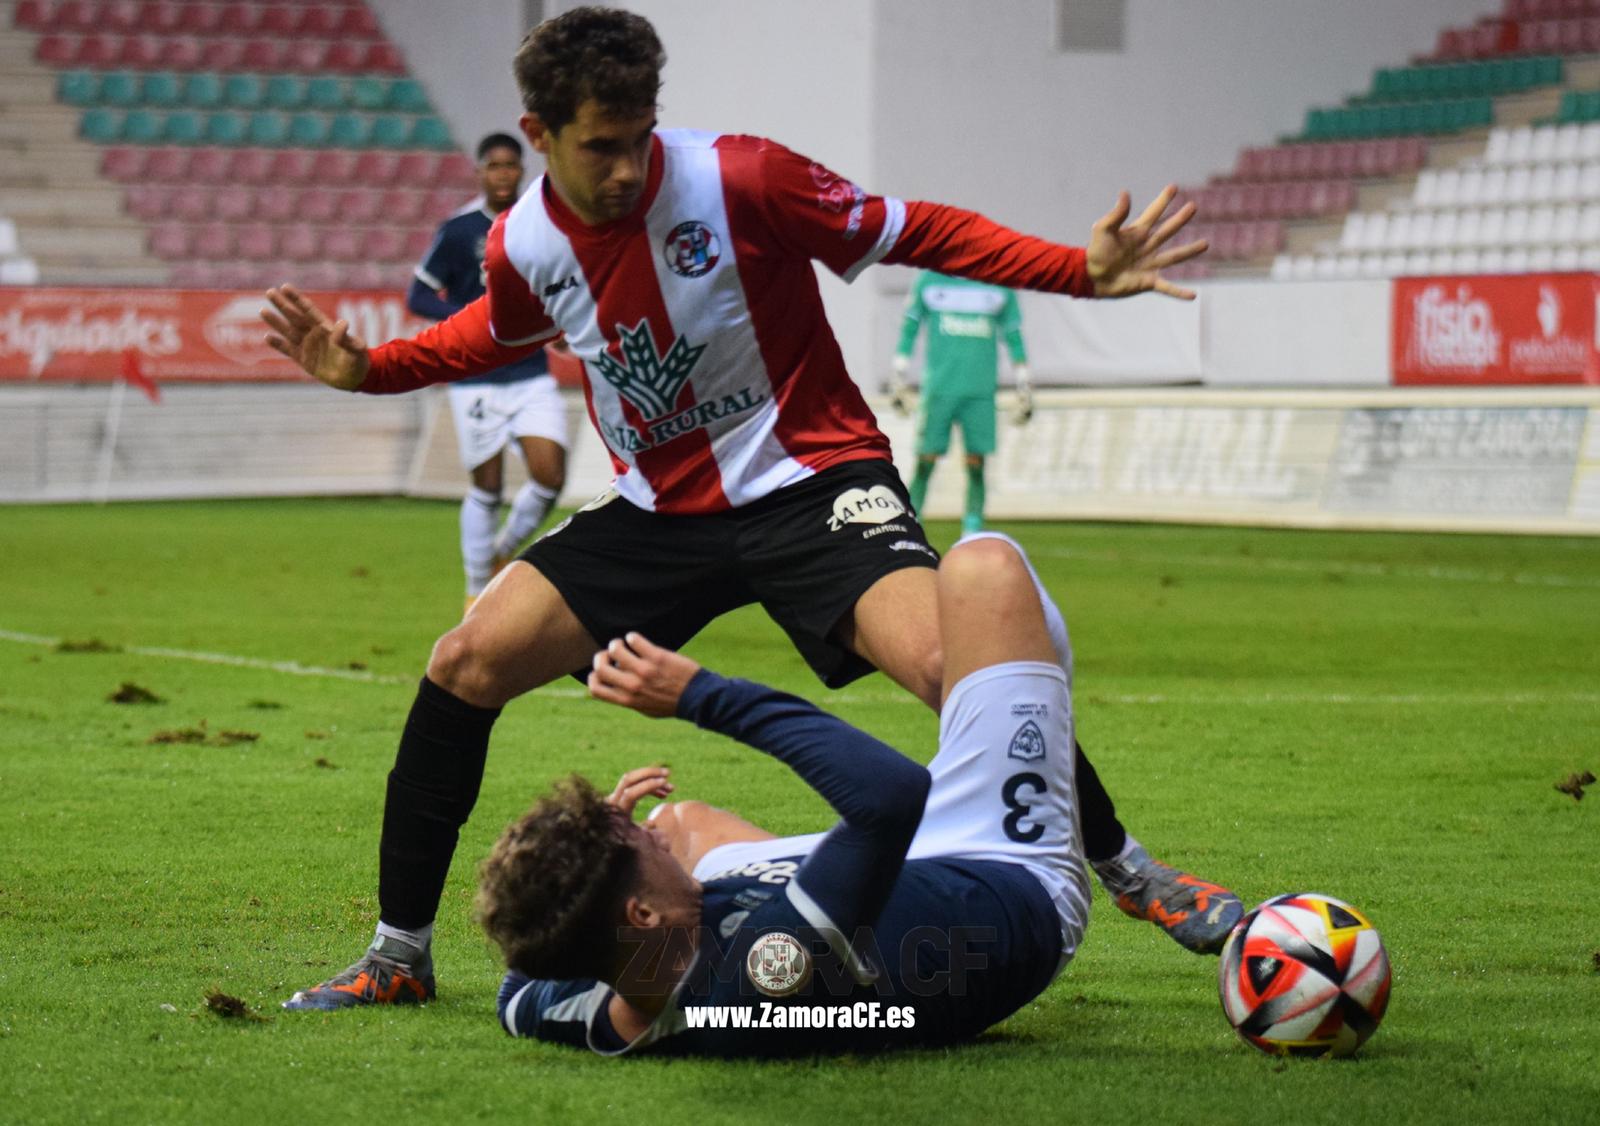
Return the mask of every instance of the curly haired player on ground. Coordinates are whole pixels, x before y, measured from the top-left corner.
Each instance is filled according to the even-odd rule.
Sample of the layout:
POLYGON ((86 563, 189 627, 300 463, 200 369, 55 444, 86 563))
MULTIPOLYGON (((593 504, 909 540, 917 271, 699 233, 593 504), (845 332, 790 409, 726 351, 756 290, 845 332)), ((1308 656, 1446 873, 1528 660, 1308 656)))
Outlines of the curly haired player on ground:
MULTIPOLYGON (((1075 810, 1071 659, 1065 624, 1013 540, 985 534, 960 541, 940 565, 937 582, 945 685, 938 753, 926 770, 875 739, 797 698, 748 682, 725 679, 632 633, 596 655, 589 683, 593 696, 655 716, 676 715, 777 757, 828 800, 842 820, 824 836, 767 841, 761 861, 743 858, 701 880, 679 866, 662 834, 634 824, 629 813, 640 792, 659 792, 659 773, 631 772, 608 802, 575 776, 505 831, 482 869, 478 916, 509 964, 497 1007, 510 1034, 577 1044, 611 1055, 650 1047, 729 1056, 952 1043, 975 1035, 1037 996, 1073 956, 1088 920, 1089 886, 1075 810)), ((726 845, 704 863, 733 860, 726 845)))
MULTIPOLYGON (((389 781, 380 849, 379 925, 369 952, 340 975, 290 999, 295 1009, 428 1000, 434 993, 430 946, 433 923, 460 828, 476 802, 493 722, 509 700, 585 666, 599 639, 637 631, 675 648, 729 609, 760 602, 828 686, 839 687, 877 668, 935 708, 942 687, 933 552, 911 510, 884 436, 848 372, 823 312, 813 260, 850 280, 875 262, 902 263, 997 283, 1091 298, 1151 292, 1190 298, 1159 271, 1203 252, 1204 242, 1166 247, 1194 212, 1191 204, 1164 218, 1170 187, 1132 222, 1125 192, 1082 250, 1020 235, 967 210, 872 195, 820 165, 764 139, 655 128, 663 50, 648 21, 620 10, 580 7, 539 25, 522 44, 514 63, 526 110, 519 124, 548 171, 491 229, 486 255, 487 296, 413 338, 369 349, 289 286, 269 292, 269 344, 331 387, 385 395, 491 370, 562 334, 583 364, 589 413, 612 458, 616 487, 532 545, 491 584, 463 622, 438 640, 404 730, 389 781)), ((1190 950, 1217 950, 1241 907, 1231 893, 1154 861, 1124 829, 1091 766, 1080 756, 1076 771, 1087 856, 1125 911, 1153 919, 1190 950)))

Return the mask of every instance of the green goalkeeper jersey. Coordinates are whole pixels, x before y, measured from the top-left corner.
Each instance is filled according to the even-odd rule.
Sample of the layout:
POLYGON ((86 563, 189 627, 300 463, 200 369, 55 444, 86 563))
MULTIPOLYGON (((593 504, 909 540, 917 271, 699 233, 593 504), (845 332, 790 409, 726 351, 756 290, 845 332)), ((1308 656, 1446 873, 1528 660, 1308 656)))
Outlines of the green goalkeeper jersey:
POLYGON ((1018 303, 1013 290, 924 270, 916 278, 906 308, 897 353, 909 358, 919 330, 927 324, 925 370, 921 391, 925 395, 961 397, 993 396, 998 382, 998 338, 1004 338, 1013 365, 1026 363, 1018 303))

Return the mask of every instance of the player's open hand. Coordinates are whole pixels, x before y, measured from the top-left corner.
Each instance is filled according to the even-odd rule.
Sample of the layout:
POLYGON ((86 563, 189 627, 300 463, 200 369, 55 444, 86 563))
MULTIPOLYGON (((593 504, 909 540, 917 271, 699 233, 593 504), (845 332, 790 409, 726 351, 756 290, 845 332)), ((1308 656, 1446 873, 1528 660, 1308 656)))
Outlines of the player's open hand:
POLYGON ((1196 257, 1207 249, 1208 243, 1202 239, 1164 250, 1163 246, 1195 215, 1195 204, 1190 200, 1162 222, 1166 210, 1176 195, 1176 187, 1168 185, 1132 224, 1125 225, 1132 207, 1128 192, 1120 193, 1116 205, 1094 225, 1087 249, 1087 268, 1098 298, 1122 297, 1152 291, 1188 301, 1195 297, 1195 291, 1175 285, 1159 275, 1161 270, 1196 257))
POLYGON ((629 632, 624 638, 614 639, 595 655, 587 683, 591 695, 597 699, 633 709, 652 718, 675 716, 679 698, 700 668, 696 662, 672 650, 655 645, 636 632, 629 632))
POLYGON ((288 284, 268 290, 267 296, 272 308, 262 310, 261 317, 272 331, 264 339, 268 345, 300 366, 307 374, 336 389, 351 391, 362 385, 370 367, 367 344, 352 333, 346 320, 333 320, 292 286, 288 284))
POLYGON ((645 797, 665 798, 674 791, 675 787, 669 780, 671 770, 665 766, 649 766, 628 771, 619 780, 607 801, 630 818, 638 802, 645 797))

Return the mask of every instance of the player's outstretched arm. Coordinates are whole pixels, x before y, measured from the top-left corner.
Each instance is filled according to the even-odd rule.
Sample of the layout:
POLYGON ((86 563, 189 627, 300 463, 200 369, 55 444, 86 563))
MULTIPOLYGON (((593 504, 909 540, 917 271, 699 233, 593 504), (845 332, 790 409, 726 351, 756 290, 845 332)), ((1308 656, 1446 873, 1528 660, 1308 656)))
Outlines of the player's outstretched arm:
POLYGON ((1163 250, 1164 246, 1193 218, 1196 208, 1191 200, 1163 220, 1166 211, 1176 196, 1177 187, 1169 185, 1152 201, 1133 223, 1126 223, 1131 211, 1130 193, 1122 191, 1112 209, 1094 224, 1087 248, 1087 270, 1097 298, 1123 297, 1151 291, 1188 301, 1195 297, 1194 290, 1177 286, 1161 276, 1160 271, 1189 260, 1204 252, 1209 244, 1203 239, 1163 250))
POLYGON ((333 319, 290 284, 269 289, 266 295, 271 307, 261 312, 262 319, 272 331, 264 339, 268 345, 294 362, 310 376, 336 389, 353 391, 361 386, 371 365, 366 342, 351 334, 348 321, 333 319))

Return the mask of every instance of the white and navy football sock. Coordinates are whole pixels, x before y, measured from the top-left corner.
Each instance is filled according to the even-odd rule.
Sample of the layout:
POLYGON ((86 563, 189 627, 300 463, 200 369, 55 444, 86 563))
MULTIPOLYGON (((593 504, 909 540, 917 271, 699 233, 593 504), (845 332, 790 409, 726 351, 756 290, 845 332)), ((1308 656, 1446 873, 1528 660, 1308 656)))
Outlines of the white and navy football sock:
POLYGON ((474 597, 480 595, 492 577, 495 532, 501 503, 500 494, 472 486, 463 499, 460 512, 460 535, 467 594, 474 597))
POLYGON ((493 552, 496 557, 507 558, 513 555, 517 549, 542 523, 556 500, 557 492, 530 478, 515 494, 506 521, 494 541, 493 552))

